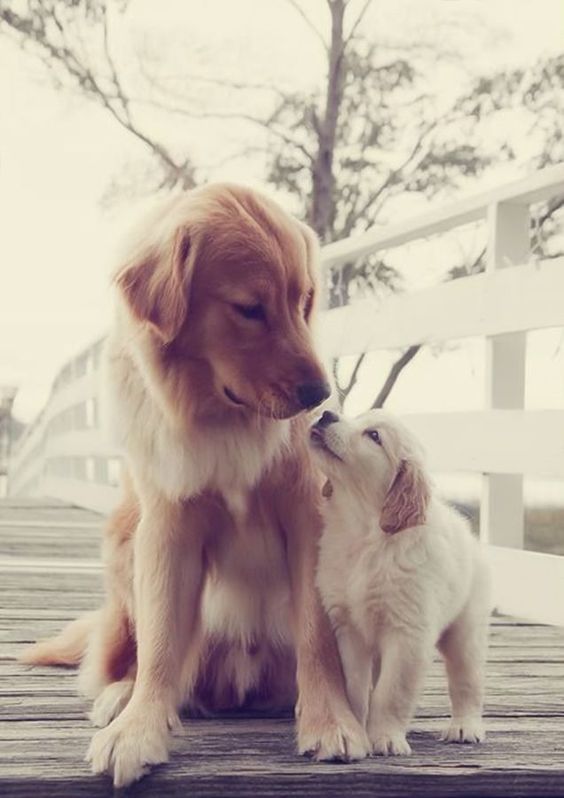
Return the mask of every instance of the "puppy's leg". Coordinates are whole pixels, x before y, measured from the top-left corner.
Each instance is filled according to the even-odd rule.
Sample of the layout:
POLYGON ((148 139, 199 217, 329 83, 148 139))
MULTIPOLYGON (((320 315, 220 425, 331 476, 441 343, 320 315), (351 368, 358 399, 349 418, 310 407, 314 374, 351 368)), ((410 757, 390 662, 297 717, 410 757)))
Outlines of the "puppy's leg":
POLYGON ((470 743, 481 742, 485 737, 482 715, 484 688, 484 677, 487 648, 488 620, 490 607, 489 588, 483 581, 487 579, 487 575, 479 578, 468 602, 460 615, 441 637, 438 646, 445 660, 448 679, 452 711, 450 724, 443 734, 441 738, 449 742, 470 743))
POLYGON ((319 760, 357 760, 365 757, 368 752, 368 743, 365 732, 352 711, 347 696, 336 641, 329 619, 324 610, 315 582, 319 538, 322 522, 318 507, 320 492, 316 484, 305 482, 303 473, 288 475, 284 482, 284 491, 280 496, 280 517, 284 519, 292 599, 297 666, 298 700, 296 710, 299 753, 310 755, 319 760), (294 492, 288 492, 288 486, 294 486, 294 492))
POLYGON ((415 710, 417 698, 430 660, 430 648, 427 642, 407 635, 395 633, 386 635, 381 644, 381 658, 379 678, 371 695, 367 730, 374 754, 385 755, 407 755, 411 753, 411 749, 406 739, 406 732, 415 710))
POLYGON ((198 528, 197 502, 187 504, 170 502, 154 494, 147 497, 142 519, 135 535, 134 568, 135 615, 138 665, 137 676, 129 703, 117 718, 94 736, 87 756, 95 773, 112 772, 115 787, 126 786, 146 773, 150 766, 167 760, 169 728, 178 724, 179 685, 183 659, 195 626, 202 581, 202 535, 198 528))
POLYGON ((367 721, 373 662, 372 654, 358 633, 351 626, 345 625, 336 631, 337 642, 345 678, 347 693, 353 711, 361 726, 365 727, 367 721))

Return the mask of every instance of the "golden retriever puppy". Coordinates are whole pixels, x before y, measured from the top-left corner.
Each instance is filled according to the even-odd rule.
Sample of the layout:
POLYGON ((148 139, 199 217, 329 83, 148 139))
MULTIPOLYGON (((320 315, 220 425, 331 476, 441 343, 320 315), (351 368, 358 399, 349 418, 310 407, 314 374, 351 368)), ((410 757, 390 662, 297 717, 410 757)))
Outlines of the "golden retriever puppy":
POLYGON ((327 410, 311 430, 311 445, 326 476, 325 528, 322 537, 317 578, 323 601, 335 628, 351 705, 361 725, 366 726, 373 753, 387 755, 410 754, 406 735, 427 668, 437 645, 446 662, 453 717, 443 739, 455 742, 479 742, 485 737, 482 722, 483 687, 490 599, 489 574, 478 544, 464 519, 454 510, 434 496, 416 443, 401 422, 382 411, 372 411, 349 421, 327 410))
POLYGON ((169 730, 176 726, 180 706, 207 713, 240 706, 274 709, 295 704, 297 687, 298 748, 320 759, 357 759, 368 753, 366 735, 349 708, 333 633, 314 583, 320 525, 320 476, 309 455, 307 411, 326 399, 330 390, 312 343, 311 322, 316 299, 318 246, 313 232, 259 193, 235 185, 208 185, 170 200, 142 226, 116 276, 118 307, 107 348, 107 367, 115 427, 121 437, 128 470, 122 505, 109 523, 105 544, 107 601, 100 611, 77 621, 54 640, 39 644, 25 656, 31 662, 82 662, 81 685, 95 700, 91 718, 104 728, 94 736, 88 755, 94 773, 111 772, 117 788, 139 779, 150 766, 167 760, 169 730))

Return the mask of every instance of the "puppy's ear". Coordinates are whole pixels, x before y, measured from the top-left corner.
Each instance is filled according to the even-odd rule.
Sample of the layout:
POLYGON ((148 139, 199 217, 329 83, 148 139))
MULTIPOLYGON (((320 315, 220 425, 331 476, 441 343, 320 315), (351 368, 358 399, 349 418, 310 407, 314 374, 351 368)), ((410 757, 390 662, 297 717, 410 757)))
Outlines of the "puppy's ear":
POLYGON ((157 335, 163 343, 170 343, 177 335, 186 317, 188 306, 188 294, 191 275, 194 267, 195 255, 188 230, 181 229, 163 246, 149 245, 134 255, 128 264, 119 271, 115 280, 135 318, 147 324, 157 335))
POLYGON ((426 512, 430 496, 430 486, 422 465, 417 460, 405 459, 401 463, 389 489, 382 508, 380 524, 383 531, 389 534, 394 534, 410 527, 420 525, 425 523, 426 512))

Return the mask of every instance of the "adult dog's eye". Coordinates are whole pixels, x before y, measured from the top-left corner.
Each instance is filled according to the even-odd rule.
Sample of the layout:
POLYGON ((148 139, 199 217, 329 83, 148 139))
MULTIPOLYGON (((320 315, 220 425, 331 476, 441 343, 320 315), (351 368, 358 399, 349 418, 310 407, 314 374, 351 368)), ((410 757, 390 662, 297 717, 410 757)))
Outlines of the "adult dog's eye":
POLYGON ((234 304, 233 306, 237 313, 246 319, 251 320, 264 321, 266 318, 266 314, 263 306, 259 303, 250 305, 234 304))
POLYGON ((377 430, 372 430, 368 429, 370 430, 366 430, 364 434, 367 436, 378 445, 382 445, 382 442, 379 434, 377 430))

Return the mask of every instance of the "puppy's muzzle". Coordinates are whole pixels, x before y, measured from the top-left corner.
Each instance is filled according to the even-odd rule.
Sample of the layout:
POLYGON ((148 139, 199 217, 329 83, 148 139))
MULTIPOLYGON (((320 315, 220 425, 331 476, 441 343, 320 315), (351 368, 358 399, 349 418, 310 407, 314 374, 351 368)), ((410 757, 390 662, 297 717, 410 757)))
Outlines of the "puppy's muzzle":
POLYGON ((326 410, 319 419, 313 426, 313 427, 321 429, 327 428, 331 424, 338 422, 340 419, 336 413, 326 410))

